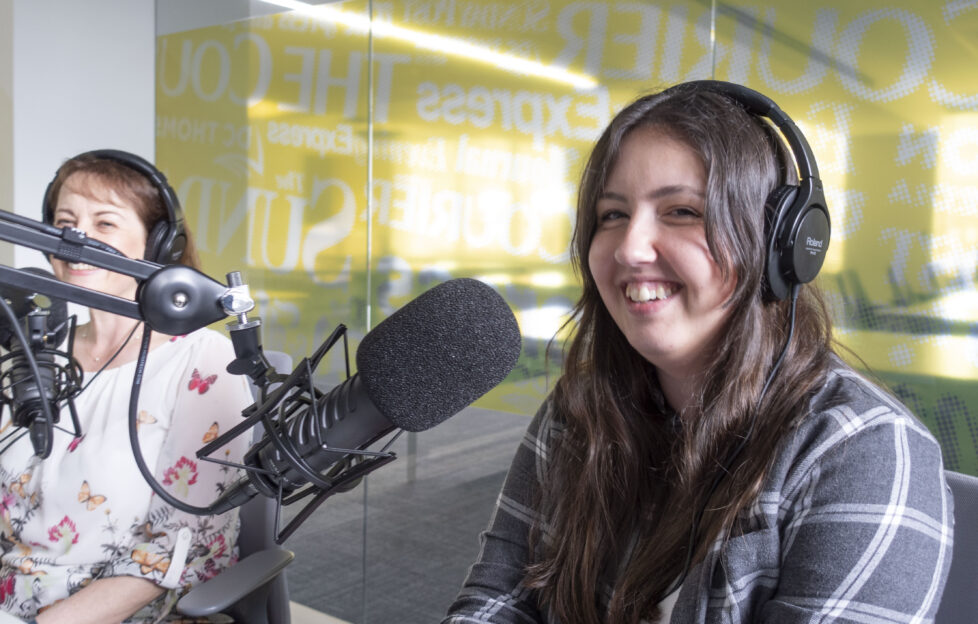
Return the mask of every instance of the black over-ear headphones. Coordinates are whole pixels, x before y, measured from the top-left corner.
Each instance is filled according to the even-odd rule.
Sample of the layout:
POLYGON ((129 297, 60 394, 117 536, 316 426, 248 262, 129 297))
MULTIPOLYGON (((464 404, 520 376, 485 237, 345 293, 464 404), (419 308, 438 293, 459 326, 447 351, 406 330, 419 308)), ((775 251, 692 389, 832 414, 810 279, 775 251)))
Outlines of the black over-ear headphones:
POLYGON ((771 99, 756 91, 735 83, 711 80, 700 80, 683 84, 725 95, 743 106, 748 113, 771 120, 788 143, 799 172, 799 186, 783 184, 773 190, 767 199, 765 208, 767 252, 766 263, 765 298, 769 300, 782 300, 788 297, 794 285, 810 282, 818 273, 823 264, 829 243, 831 225, 816 162, 809 143, 794 122, 771 99))
MULTIPOLYGON (((105 149, 86 152, 74 158, 88 157, 110 160, 125 166, 145 176, 159 192, 160 198, 167 214, 166 218, 153 225, 148 234, 144 259, 160 264, 175 264, 180 260, 185 249, 187 239, 185 230, 183 213, 176 194, 167 181, 165 175, 146 160, 134 154, 120 150, 105 149)), ((51 197, 54 179, 45 192, 43 203, 43 221, 49 224, 53 224, 55 208, 51 197)))

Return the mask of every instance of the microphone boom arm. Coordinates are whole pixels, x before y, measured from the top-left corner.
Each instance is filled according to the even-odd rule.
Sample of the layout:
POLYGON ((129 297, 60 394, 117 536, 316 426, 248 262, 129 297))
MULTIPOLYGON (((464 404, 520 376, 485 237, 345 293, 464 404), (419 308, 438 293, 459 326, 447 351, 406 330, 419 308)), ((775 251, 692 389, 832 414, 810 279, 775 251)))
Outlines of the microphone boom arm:
POLYGON ((0 209, 0 239, 35 249, 62 260, 89 264, 135 278, 139 284, 135 301, 122 298, 62 282, 54 278, 39 275, 0 265, 0 285, 14 286, 146 322, 154 331, 170 335, 186 334, 234 314, 242 307, 252 308, 242 304, 242 291, 239 285, 226 286, 199 271, 183 265, 161 265, 144 260, 128 258, 110 246, 88 237, 82 231, 72 228, 60 228, 32 220, 0 209), (225 307, 232 302, 237 309, 225 307))

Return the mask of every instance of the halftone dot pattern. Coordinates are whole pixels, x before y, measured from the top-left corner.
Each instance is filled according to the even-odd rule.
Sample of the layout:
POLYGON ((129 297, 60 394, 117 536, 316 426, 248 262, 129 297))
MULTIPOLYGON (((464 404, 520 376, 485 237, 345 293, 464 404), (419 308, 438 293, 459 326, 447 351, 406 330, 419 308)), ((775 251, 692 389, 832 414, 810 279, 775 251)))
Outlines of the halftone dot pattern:
POLYGON ((678 4, 669 8, 665 23, 664 41, 659 72, 660 79, 667 83, 678 82, 680 77, 680 64, 683 47, 683 35, 688 19, 688 7, 678 4))
MULTIPOLYGON (((966 295, 975 288, 973 281, 978 261, 972 248, 962 242, 957 234, 952 233, 939 236, 884 227, 879 236, 881 245, 888 248, 891 255, 888 273, 895 308, 882 315, 883 320, 869 319, 869 327, 904 334, 915 344, 929 344, 937 346, 952 338, 957 342, 969 324, 967 310, 974 309, 966 295), (910 267, 910 253, 918 254, 922 251, 927 259, 922 265, 918 262, 910 267)), ((968 340, 962 365, 978 366, 978 335, 971 335, 968 340)), ((902 192, 899 184, 892 196, 902 192)))
POLYGON ((824 190, 827 205, 830 215, 832 226, 832 241, 843 241, 860 230, 863 224, 866 201, 866 194, 854 189, 844 189, 833 187, 824 190))
MULTIPOLYGON (((928 84, 928 91, 933 100, 943 105, 960 110, 978 110, 978 95, 967 95, 963 96, 950 91, 935 79, 931 79, 928 84)), ((961 14, 970 11, 973 7, 973 2, 967 0, 954 2, 948 2, 943 5, 942 14, 945 23, 950 24, 961 14)))
POLYGON ((933 79, 928 82, 928 92, 933 100, 943 105, 953 109, 964 111, 973 111, 978 110, 978 94, 961 95, 950 90, 936 80, 933 79))
POLYGON ((919 133, 912 124, 906 123, 901 129, 895 162, 902 166, 910 164, 912 160, 917 167, 922 162, 923 166, 929 169, 934 167, 937 161, 938 147, 940 136, 936 128, 931 128, 919 133))
POLYGON ((817 160, 821 176, 824 180, 832 174, 848 175, 855 172, 850 153, 852 112, 855 107, 852 103, 820 101, 815 103, 808 109, 806 121, 802 121, 799 126, 808 140, 817 160), (831 118, 828 123, 816 123, 815 119, 824 119, 823 111, 831 111, 831 118))
POLYGON ((848 308, 846 300, 841 293, 833 288, 825 288, 823 285, 822 290, 823 298, 829 313, 829 318, 834 319, 841 319, 848 318, 848 308))
POLYGON ((826 281, 828 277, 822 278, 823 293, 827 298, 827 305, 832 306, 832 318, 845 321, 834 326, 833 331, 838 334, 846 328, 857 329, 875 328, 878 324, 874 308, 870 303, 858 277, 853 272, 834 275, 834 284, 826 281))
POLYGON ((920 415, 925 414, 927 410, 921 398, 911 385, 902 382, 894 385, 891 389, 895 396, 915 414, 920 415))
POLYGON ((952 184, 917 184, 911 187, 906 179, 901 179, 894 184, 888 195, 888 203, 907 205, 914 208, 918 208, 947 213, 957 216, 978 216, 978 187, 952 184))
POLYGON ((900 179, 897 182, 888 194, 888 200, 890 204, 897 203, 910 204, 914 201, 911 196, 909 187, 906 179, 900 179))
POLYGON ((941 156, 941 162, 947 166, 950 170, 968 180, 978 174, 978 128, 972 127, 958 128, 942 137, 941 156))
POLYGON ((925 423, 937 440, 942 449, 945 468, 953 470, 960 465, 959 440, 956 434, 954 424, 956 419, 963 413, 963 417, 970 420, 970 415, 965 405, 956 396, 947 394, 941 396, 935 405, 933 413, 929 410, 923 399, 913 385, 901 382, 892 387, 893 394, 925 423))
POLYGON ((770 61, 773 53, 776 57, 783 48, 774 47, 772 34, 777 32, 775 23, 776 8, 768 8, 764 16, 765 29, 761 33, 760 51, 757 62, 757 69, 761 76, 764 84, 772 91, 789 95, 801 93, 811 90, 821 83, 829 69, 833 40, 836 18, 831 11, 818 11, 813 28, 811 44, 812 51, 809 55, 806 66, 800 75, 790 78, 782 79, 774 75, 770 61))
POLYGON ((855 307, 855 314, 856 326, 875 329, 879 327, 878 316, 875 312, 874 308, 869 305, 864 305, 862 301, 859 301, 855 307))
POLYGON ((746 85, 753 68, 752 60, 754 53, 755 29, 746 24, 751 23, 760 23, 759 10, 745 6, 738 8, 735 18, 736 22, 733 40, 728 49, 730 56, 727 78, 732 82, 746 85))
POLYGON ((904 71, 894 83, 881 89, 875 89, 866 84, 861 78, 844 73, 839 74, 840 81, 849 92, 867 101, 880 102, 887 102, 899 99, 912 93, 926 78, 934 57, 934 38, 927 24, 917 15, 902 9, 887 8, 866 12, 848 25, 844 31, 840 33, 835 55, 842 61, 854 64, 859 55, 859 49, 866 31, 878 21, 895 20, 905 28, 907 49, 904 61, 904 71))
POLYGON ((894 366, 900 368, 904 368, 911 365, 913 363, 914 355, 912 350, 905 344, 899 344, 889 350, 888 357, 890 363, 894 366))
POLYGON ((978 216, 978 187, 955 184, 916 184, 911 188, 906 179, 901 177, 892 187, 886 199, 892 204, 901 204, 915 208, 922 208, 938 213, 942 212, 961 217, 971 217, 978 216))
MULTIPOLYGON (((964 419, 963 419, 966 425, 971 442, 973 448, 978 448, 978 420, 969 413, 965 407, 964 419)), ((950 469, 957 469, 957 464, 956 466, 950 469)))
POLYGON ((890 227, 881 229, 879 236, 880 242, 885 246, 893 239, 897 239, 890 265, 890 277, 892 279, 898 276, 901 283, 906 273, 910 250, 912 246, 912 242, 907 242, 908 238, 912 241, 918 238, 917 233, 910 233, 890 227))
MULTIPOLYGON (((916 268, 915 281, 912 285, 916 292, 930 298, 937 296, 972 288, 971 280, 978 261, 973 250, 964 245, 958 237, 952 234, 934 236, 924 232, 916 232, 891 228, 885 228, 880 231, 879 239, 882 246, 888 247, 891 240, 896 239, 890 264, 890 278, 898 280, 895 286, 907 287, 908 261, 911 250, 918 248, 923 250, 929 259, 925 265, 916 268)), ((955 310, 942 308, 934 310, 943 316, 954 316, 955 310)))
POLYGON ((903 317, 903 321, 898 327, 899 331, 909 333, 910 340, 915 344, 937 344, 942 337, 947 335, 954 329, 951 322, 932 313, 928 312, 923 314, 910 314, 903 317))
MULTIPOLYGON (((610 78, 648 81, 652 80, 652 70, 655 60, 655 52, 659 45, 654 34, 645 45, 637 45, 635 61, 629 69, 616 68, 605 68, 603 75, 610 78)), ((661 9, 654 6, 648 6, 647 18, 655 25, 651 28, 653 33, 659 33, 659 21, 661 17, 661 9)), ((528 55, 532 54, 532 48, 528 46, 523 52, 528 55)), ((635 17, 644 21, 645 17, 635 17)))
POLYGON ((714 75, 714 65, 718 66, 725 60, 728 50, 728 46, 718 41, 714 50, 711 54, 711 17, 709 11, 705 11, 697 21, 693 30, 696 41, 700 44, 702 51, 702 56, 686 75, 686 80, 695 80, 714 75))
POLYGON ((934 422, 936 426, 935 438, 937 437, 942 449, 945 461, 945 468, 953 470, 960 466, 959 450, 960 440, 955 431, 955 421, 962 420, 968 422, 971 430, 973 441, 975 438, 974 423, 965 403, 957 395, 945 394, 940 397, 934 406, 934 422))
MULTIPOLYGON (((918 283, 928 291, 944 294, 965 290, 972 291, 974 287, 973 280, 978 264, 978 259, 972 246, 963 241, 956 233, 926 236, 930 260, 918 270, 918 283)), ((935 312, 943 317, 955 318, 959 316, 961 311, 945 305, 940 305, 935 307, 935 312)))
POLYGON ((935 185, 919 185, 917 205, 922 205, 923 198, 930 196, 930 204, 934 212, 948 213, 955 216, 967 216, 971 217, 978 216, 978 187, 970 186, 946 184, 939 184, 935 185), (930 188, 924 189, 925 186, 930 188))

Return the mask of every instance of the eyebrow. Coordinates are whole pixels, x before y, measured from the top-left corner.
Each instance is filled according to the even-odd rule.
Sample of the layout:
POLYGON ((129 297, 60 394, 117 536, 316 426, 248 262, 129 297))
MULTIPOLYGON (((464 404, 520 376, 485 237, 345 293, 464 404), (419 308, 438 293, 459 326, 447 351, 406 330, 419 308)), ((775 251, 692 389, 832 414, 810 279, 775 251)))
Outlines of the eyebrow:
MULTIPOLYGON (((686 185, 669 185, 660 187, 649 193, 645 197, 649 199, 658 199, 669 196, 686 193, 690 193, 701 199, 705 197, 705 193, 697 187, 686 185)), ((620 201, 625 201, 626 199, 623 195, 613 192, 605 191, 600 194, 598 199, 610 199, 620 201)))
MULTIPOLYGON (((92 214, 95 216, 100 216, 108 214, 117 216, 122 214, 122 210, 118 208, 102 208, 92 214)), ((72 207, 62 207, 60 206, 55 208, 54 212, 55 216, 59 213, 69 213, 73 215, 77 212, 72 207)))

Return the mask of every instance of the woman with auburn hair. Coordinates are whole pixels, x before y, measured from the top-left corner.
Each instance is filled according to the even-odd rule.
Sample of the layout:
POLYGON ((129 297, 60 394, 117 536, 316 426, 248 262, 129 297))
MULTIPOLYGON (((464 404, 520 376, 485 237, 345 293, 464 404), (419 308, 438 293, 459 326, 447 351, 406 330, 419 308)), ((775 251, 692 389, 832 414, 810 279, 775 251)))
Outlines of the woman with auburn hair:
MULTIPOLYGON (((140 348, 141 321, 90 308, 88 321, 75 332, 72 354, 84 372, 83 389, 75 399, 81 435, 77 438, 61 428, 54 430, 49 454, 42 459, 24 436, 0 455, 0 611, 37 623, 105 624, 122 622, 143 623, 180 620, 171 610, 183 591, 214 576, 237 560, 238 510, 219 515, 196 516, 174 508, 155 494, 137 469, 129 439, 129 401, 140 348)), ((198 459, 195 454, 204 444, 241 421, 241 410, 253 401, 245 378, 226 373, 225 367, 235 356, 229 339, 206 327, 182 337, 151 333, 138 406, 138 440, 147 465, 166 492, 191 505, 206 505, 239 476, 235 469, 198 459)), ((178 262, 196 267, 196 254, 174 193, 161 173, 138 156, 115 150, 98 150, 68 159, 59 169, 44 198, 43 219, 51 225, 75 228, 129 257, 167 264, 178 262)), ((136 299, 137 283, 133 278, 84 263, 51 257, 53 272, 60 281, 130 300, 136 299)), ((218 458, 240 463, 248 442, 241 436, 214 454, 218 458)), ((71 422, 65 407, 60 422, 71 422)))
POLYGON ((571 256, 584 284, 561 378, 531 423, 516 454, 476 560, 444 624, 541 622, 562 624, 732 622, 931 621, 937 610, 951 556, 951 499, 944 480, 940 448, 925 427, 898 401, 844 363, 833 350, 830 322, 821 295, 815 285, 790 284, 787 298, 773 294, 766 262, 772 215, 766 204, 774 188, 796 182, 796 165, 774 128, 737 97, 743 86, 708 81, 679 85, 636 100, 615 116, 595 145, 582 177, 571 256))

